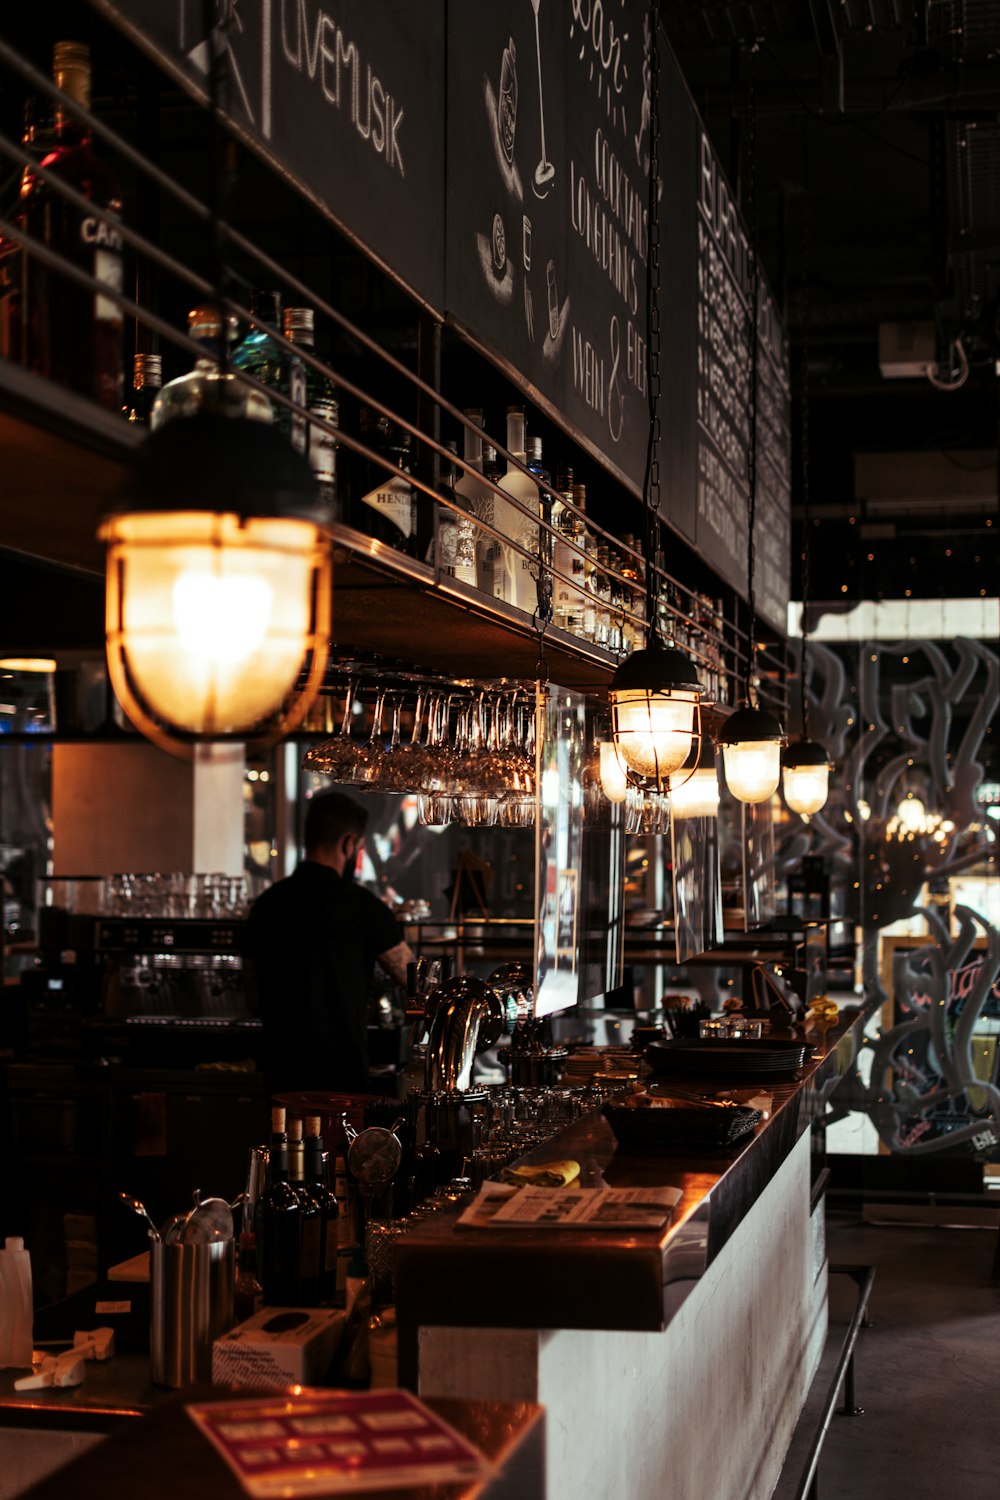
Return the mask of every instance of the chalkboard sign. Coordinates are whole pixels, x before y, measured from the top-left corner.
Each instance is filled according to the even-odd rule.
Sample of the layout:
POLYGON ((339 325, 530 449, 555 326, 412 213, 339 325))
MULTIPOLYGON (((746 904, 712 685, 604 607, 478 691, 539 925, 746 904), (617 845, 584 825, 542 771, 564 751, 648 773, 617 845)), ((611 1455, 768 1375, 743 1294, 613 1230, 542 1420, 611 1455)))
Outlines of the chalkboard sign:
POLYGON ((456 325, 500 363, 532 398, 560 418, 637 493, 641 493, 649 425, 645 361, 649 121, 645 6, 632 0, 604 6, 597 0, 497 0, 491 5, 450 3, 448 13, 448 109, 446 310, 456 325))
MULTIPOLYGON (((229 21, 215 36, 227 50, 228 117, 245 140, 421 300, 439 312, 444 295, 444 114, 445 0, 377 0, 341 0, 328 10, 316 0, 216 0, 216 15, 229 21)), ((204 0, 94 0, 96 7, 129 34, 199 100, 205 101, 212 46, 204 37, 204 0)))
MULTIPOLYGON (((753 257, 750 243, 730 188, 700 121, 697 133, 697 180, 691 231, 694 255, 693 340, 693 379, 696 479, 695 546, 717 571, 745 596, 747 570, 751 343, 753 257)), ((783 632, 787 627, 789 575, 789 385, 786 347, 771 291, 761 277, 754 345, 757 376, 755 570, 756 605, 763 619, 783 632)))

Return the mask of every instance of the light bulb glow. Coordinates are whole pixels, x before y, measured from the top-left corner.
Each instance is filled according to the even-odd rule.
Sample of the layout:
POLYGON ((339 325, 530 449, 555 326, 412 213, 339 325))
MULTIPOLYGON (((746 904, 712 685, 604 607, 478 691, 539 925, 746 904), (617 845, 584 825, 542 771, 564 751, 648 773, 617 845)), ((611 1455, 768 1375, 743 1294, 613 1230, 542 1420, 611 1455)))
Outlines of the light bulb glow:
POLYGON ((680 769, 690 754, 694 730, 694 715, 698 699, 696 694, 688 692, 647 692, 640 689, 624 689, 613 693, 616 741, 620 756, 633 771, 642 776, 663 779, 680 769))
POLYGON ((806 817, 818 812, 827 802, 829 783, 829 767, 813 765, 785 766, 782 773, 782 783, 785 802, 792 811, 806 817))
POLYGON ((672 813, 675 818, 688 818, 718 815, 720 793, 717 773, 714 767, 697 768, 687 780, 671 785, 670 798, 672 813))
POLYGON ((900 802, 897 812, 899 822, 906 831, 922 831, 927 818, 927 813, 925 805, 920 798, 911 795, 900 802))
POLYGON ((599 748, 599 771, 602 790, 608 801, 612 803, 623 803, 626 798, 628 785, 626 768, 619 757, 617 746, 613 741, 602 743, 599 748))
POLYGON ((730 791, 737 800, 751 804, 762 802, 771 797, 777 788, 780 775, 780 744, 773 740, 746 741, 723 745, 723 761, 726 780, 730 791))
POLYGON ((134 706, 173 727, 200 735, 242 733, 276 712, 296 682, 312 637, 314 588, 326 554, 314 523, 296 519, 248 518, 206 512, 132 512, 108 520, 103 533, 108 543, 107 631, 109 664, 116 691, 130 717, 134 706))
POLYGON ((247 661, 261 645, 267 633, 273 602, 273 590, 264 577, 217 577, 207 572, 186 571, 177 578, 173 587, 173 608, 178 640, 182 650, 205 660, 206 664, 224 667, 247 661))

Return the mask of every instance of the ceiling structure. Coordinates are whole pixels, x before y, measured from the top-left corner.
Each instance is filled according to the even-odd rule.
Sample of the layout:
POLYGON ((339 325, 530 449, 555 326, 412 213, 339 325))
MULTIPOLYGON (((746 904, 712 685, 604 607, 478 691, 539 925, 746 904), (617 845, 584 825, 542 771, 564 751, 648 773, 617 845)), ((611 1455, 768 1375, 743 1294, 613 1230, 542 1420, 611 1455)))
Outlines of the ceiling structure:
POLYGON ((716 0, 662 0, 664 23, 706 125, 746 204, 751 79, 756 92, 758 236, 763 263, 782 304, 790 344, 796 409, 793 502, 798 520, 807 497, 812 520, 811 595, 816 599, 996 596, 1000 565, 997 547, 997 362, 1000 357, 1000 3, 996 0, 791 0, 739 5, 716 0), (808 394, 809 492, 804 498, 801 456, 801 392, 808 394), (899 462, 871 462, 875 454, 903 454, 899 462), (934 381, 917 371, 930 359, 934 381))

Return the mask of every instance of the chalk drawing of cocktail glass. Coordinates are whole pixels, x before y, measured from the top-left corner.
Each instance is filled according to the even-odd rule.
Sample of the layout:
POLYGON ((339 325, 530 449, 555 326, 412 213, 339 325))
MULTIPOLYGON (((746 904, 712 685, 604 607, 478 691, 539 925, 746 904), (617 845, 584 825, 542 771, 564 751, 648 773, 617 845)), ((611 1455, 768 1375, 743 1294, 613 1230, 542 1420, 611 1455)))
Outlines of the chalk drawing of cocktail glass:
POLYGON ((537 197, 544 199, 550 191, 555 172, 555 166, 548 160, 545 141, 544 108, 539 23, 539 13, 541 0, 530 0, 534 14, 536 37, 536 48, 538 67, 539 101, 539 109, 541 144, 541 158, 535 169, 533 187, 537 197))

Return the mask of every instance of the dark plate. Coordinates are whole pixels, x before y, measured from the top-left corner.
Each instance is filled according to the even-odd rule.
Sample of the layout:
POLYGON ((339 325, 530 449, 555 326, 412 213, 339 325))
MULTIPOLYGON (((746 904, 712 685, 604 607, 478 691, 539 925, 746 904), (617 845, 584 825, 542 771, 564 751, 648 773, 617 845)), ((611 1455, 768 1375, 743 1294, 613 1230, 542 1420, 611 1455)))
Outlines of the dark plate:
POLYGON ((632 1108, 605 1101, 603 1111, 620 1145, 631 1150, 653 1149, 671 1146, 708 1147, 728 1147, 752 1131, 761 1119, 761 1111, 742 1106, 723 1109, 679 1108, 672 1109, 632 1108))
POLYGON ((756 1076, 793 1072, 801 1067, 809 1050, 808 1043, 792 1042, 786 1039, 763 1038, 751 1040, 678 1040, 651 1043, 645 1050, 645 1058, 656 1073, 688 1072, 717 1075, 738 1073, 756 1076))

